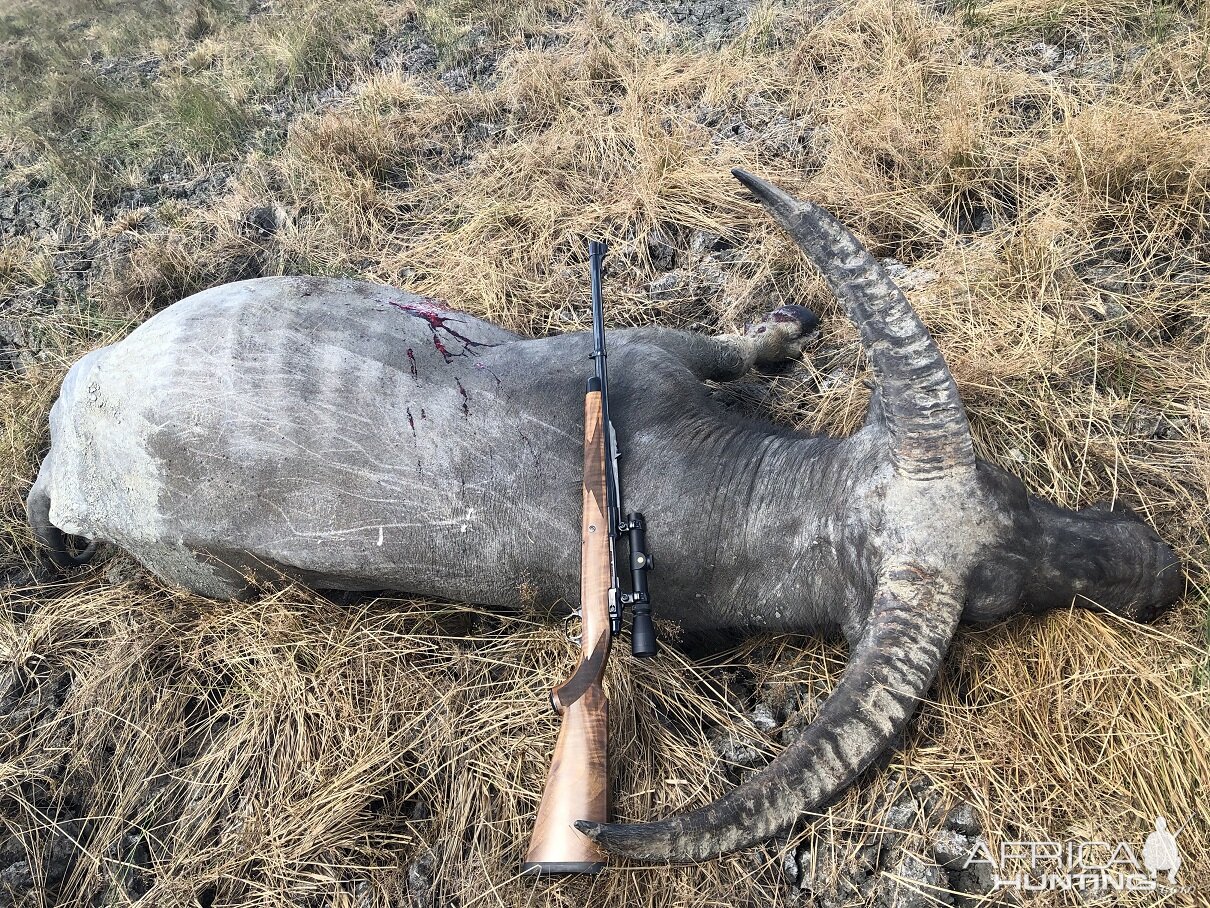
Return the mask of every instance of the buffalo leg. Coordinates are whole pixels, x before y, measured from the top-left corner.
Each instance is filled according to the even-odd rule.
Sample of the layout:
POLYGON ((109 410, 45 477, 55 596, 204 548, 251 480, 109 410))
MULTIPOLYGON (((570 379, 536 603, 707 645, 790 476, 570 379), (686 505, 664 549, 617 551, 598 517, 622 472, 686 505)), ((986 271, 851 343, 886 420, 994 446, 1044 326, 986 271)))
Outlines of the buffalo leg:
POLYGON ((673 354, 700 380, 728 381, 740 378, 754 368, 773 369, 800 358, 806 341, 818 325, 818 317, 809 310, 798 306, 783 306, 767 315, 762 321, 748 327, 743 335, 712 336, 688 331, 665 329, 643 329, 643 339, 654 343, 673 354))

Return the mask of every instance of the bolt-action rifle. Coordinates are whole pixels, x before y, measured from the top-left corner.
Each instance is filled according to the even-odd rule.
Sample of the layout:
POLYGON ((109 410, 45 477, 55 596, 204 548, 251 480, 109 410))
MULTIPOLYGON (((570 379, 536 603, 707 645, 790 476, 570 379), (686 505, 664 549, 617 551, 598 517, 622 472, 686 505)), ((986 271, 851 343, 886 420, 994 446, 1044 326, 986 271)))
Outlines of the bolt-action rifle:
POLYGON ((620 455, 609 414, 607 362, 601 287, 601 265, 606 249, 604 242, 589 242, 591 273, 595 374, 588 379, 585 399, 583 504, 580 608, 581 654, 571 678, 551 691, 551 704, 563 721, 523 870, 534 873, 596 873, 604 867, 605 855, 593 842, 573 827, 574 820, 609 821, 609 784, 607 772, 607 701, 601 685, 613 635, 620 633, 624 606, 632 606, 632 652, 642 659, 656 655, 657 649, 646 576, 653 563, 647 551, 644 515, 628 512, 624 520, 618 469, 620 455), (625 535, 630 557, 630 591, 623 591, 618 572, 618 548, 625 535))

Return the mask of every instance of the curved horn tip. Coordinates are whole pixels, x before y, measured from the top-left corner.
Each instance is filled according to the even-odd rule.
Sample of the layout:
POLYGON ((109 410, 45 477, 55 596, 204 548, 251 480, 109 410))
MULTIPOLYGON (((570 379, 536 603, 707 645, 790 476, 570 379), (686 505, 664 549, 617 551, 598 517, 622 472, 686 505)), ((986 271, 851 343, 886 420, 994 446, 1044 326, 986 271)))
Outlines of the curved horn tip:
POLYGON ((736 179, 757 196, 760 202, 770 209, 787 209, 791 210, 802 207, 804 203, 772 184, 740 168, 733 168, 731 172, 736 179))
POLYGON ((732 175, 741 183, 751 189, 763 181, 741 168, 736 167, 731 169, 732 175))
POLYGON ((576 820, 574 825, 580 832, 593 840, 604 849, 612 854, 640 860, 651 861, 669 860, 670 854, 668 850, 654 847, 650 829, 664 824, 623 824, 601 823, 584 820, 576 820))

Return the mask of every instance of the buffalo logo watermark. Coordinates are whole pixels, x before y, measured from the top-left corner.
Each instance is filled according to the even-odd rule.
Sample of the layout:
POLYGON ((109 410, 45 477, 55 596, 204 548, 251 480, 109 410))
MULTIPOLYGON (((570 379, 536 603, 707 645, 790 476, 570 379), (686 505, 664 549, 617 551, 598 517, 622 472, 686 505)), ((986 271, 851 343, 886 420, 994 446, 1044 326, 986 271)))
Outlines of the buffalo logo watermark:
POLYGON ((1140 858, 1134 846, 1127 842, 1083 841, 1022 841, 1001 843, 998 855, 994 854, 984 840, 978 840, 965 862, 964 869, 982 866, 990 875, 993 890, 1012 889, 1024 892, 1079 890, 1146 892, 1176 887, 1181 858, 1177 838, 1188 824, 1189 819, 1174 832, 1169 831, 1166 820, 1157 816, 1154 830, 1146 837, 1140 858))
POLYGON ((1167 830, 1166 820, 1162 817, 1157 817, 1155 830, 1147 837, 1143 851, 1143 863, 1152 878, 1156 878, 1159 872, 1166 871, 1169 883, 1176 883, 1176 875, 1181 863, 1181 859, 1174 835, 1167 830))

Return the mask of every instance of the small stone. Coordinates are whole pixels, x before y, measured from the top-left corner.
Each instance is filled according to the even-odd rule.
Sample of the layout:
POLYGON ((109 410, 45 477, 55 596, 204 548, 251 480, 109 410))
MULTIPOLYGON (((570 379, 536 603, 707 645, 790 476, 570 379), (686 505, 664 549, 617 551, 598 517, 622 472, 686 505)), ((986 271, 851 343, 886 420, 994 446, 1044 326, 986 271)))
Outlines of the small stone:
POLYGON ((683 296, 687 282, 685 277, 680 271, 672 271, 650 283, 647 288, 648 297, 653 301, 665 301, 683 296))
POLYGON ((278 205, 256 206, 243 216, 243 223, 257 235, 265 237, 274 235, 288 223, 288 216, 284 208, 278 205))
POLYGON ((783 876, 787 883, 793 886, 798 882, 799 876, 799 868, 796 855, 793 849, 788 849, 784 855, 782 861, 782 870, 783 876))
POLYGON ((809 846, 805 846, 798 851, 799 889, 821 894, 829 890, 833 873, 834 862, 830 850, 823 849, 816 851, 809 846))
POLYGON ((690 251, 696 255, 700 255, 726 247, 727 245, 717 233, 703 230, 693 232, 690 243, 690 251))
POLYGON ((408 868, 407 879, 408 901, 410 908, 433 908, 436 896, 433 890, 438 868, 438 858, 431 848, 425 847, 408 868))
POLYGON ((956 831, 948 829, 943 829, 932 835, 930 843, 932 853, 938 864, 948 870, 960 870, 964 868, 972 853, 974 842, 970 837, 956 831))
MULTIPOLYGON (((978 836, 982 831, 982 826, 975 808, 972 804, 962 802, 949 811, 943 823, 945 829, 954 831, 966 836, 978 836)), ((1018 450, 1014 448, 1015 453, 1020 454, 1018 450)), ((1021 455, 1021 461, 1025 460, 1021 455)))
POLYGON ((879 887, 879 904, 888 908, 933 908, 940 904, 952 904, 952 898, 947 892, 947 878, 940 867, 911 853, 903 853, 888 875, 884 876, 879 887))
MULTIPOLYGON (((973 895, 983 895, 992 891, 994 880, 995 869, 985 861, 971 861, 967 866, 950 875, 951 887, 957 892, 973 895)), ((980 837, 973 840, 971 846, 972 850, 978 849, 978 853, 983 856, 991 853, 986 839, 980 837)), ((962 863, 966 864, 965 857, 962 863)))
POLYGON ((657 228, 648 234, 645 243, 648 257, 653 267, 660 271, 670 271, 676 266, 676 250, 663 232, 657 228))
POLYGON ((754 708, 750 716, 754 724, 763 731, 770 732, 777 728, 779 724, 771 708, 765 702, 759 702, 754 708))
POLYGON ((734 767, 749 769, 760 767, 767 763, 767 757, 751 743, 724 731, 719 731, 711 736, 710 741, 713 750, 720 759, 734 767))
POLYGON ((882 825, 891 829, 901 831, 909 829, 915 824, 919 810, 916 800, 911 793, 907 792, 900 796, 887 810, 882 819, 882 825))
POLYGON ((28 861, 22 860, 12 864, 0 871, 0 885, 9 888, 14 894, 23 893, 33 888, 34 881, 28 861))

